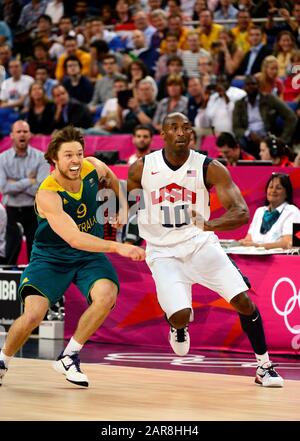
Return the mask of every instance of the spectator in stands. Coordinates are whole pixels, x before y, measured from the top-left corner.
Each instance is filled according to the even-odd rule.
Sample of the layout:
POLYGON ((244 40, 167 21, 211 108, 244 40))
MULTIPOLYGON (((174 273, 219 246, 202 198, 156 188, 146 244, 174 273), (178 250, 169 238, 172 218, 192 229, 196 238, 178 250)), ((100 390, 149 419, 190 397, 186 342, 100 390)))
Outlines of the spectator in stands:
POLYGON ((135 92, 139 83, 142 79, 146 78, 152 81, 154 89, 157 90, 157 87, 155 82, 153 78, 148 75, 148 71, 146 66, 145 65, 142 60, 136 59, 130 63, 127 69, 127 76, 129 83, 129 88, 133 90, 135 92))
POLYGON ((232 132, 232 116, 235 103, 242 98, 246 96, 246 92, 244 90, 231 86, 228 77, 225 75, 220 75, 217 79, 213 92, 210 96, 205 111, 205 116, 207 120, 207 127, 211 127, 213 134, 217 135, 223 132, 232 132))
POLYGON ((219 34, 219 40, 212 43, 211 52, 214 63, 216 69, 215 73, 218 75, 223 74, 233 77, 237 71, 242 61, 243 57, 243 52, 236 44, 234 40, 234 36, 230 30, 223 29, 219 34))
POLYGON ((185 88, 186 86, 187 88, 188 78, 184 72, 182 58, 178 55, 173 55, 168 58, 167 63, 167 74, 162 76, 160 81, 159 83, 158 94, 157 99, 160 100, 167 97, 167 88, 166 84, 167 80, 170 75, 176 75, 180 76, 183 80, 185 88))
POLYGON ((65 75, 62 83, 69 94, 70 97, 75 99, 81 102, 86 104, 90 102, 93 96, 94 86, 90 80, 85 76, 81 74, 82 69, 82 65, 80 61, 77 57, 73 55, 66 58, 64 64, 65 75))
POLYGON ((202 55, 199 57, 198 64, 198 71, 203 87, 206 87, 215 82, 216 78, 215 71, 216 71, 216 67, 214 61, 211 56, 212 55, 202 55))
MULTIPOLYGON (((147 46, 150 47, 151 39, 156 30, 150 23, 148 19, 147 15, 144 11, 140 10, 135 14, 133 18, 135 27, 135 29, 139 30, 144 34, 147 46)), ((132 39, 132 35, 128 35, 128 36, 126 40, 126 49, 130 50, 134 48, 134 44, 132 39)))
POLYGON ((7 73, 8 71, 9 62, 12 58, 12 51, 10 46, 6 43, 2 43, 1 45, 0 43, 0 65, 2 65, 5 69, 7 73))
POLYGON ((54 111, 54 104, 50 102, 44 90, 43 85, 39 82, 35 82, 30 86, 29 95, 29 107, 27 115, 27 121, 33 134, 42 134, 47 135, 51 134, 53 129, 54 111))
POLYGON ((109 48, 110 49, 114 51, 116 50, 120 50, 125 48, 125 43, 123 43, 121 39, 115 32, 105 29, 104 26, 102 19, 97 17, 95 17, 91 19, 91 36, 90 41, 91 43, 97 40, 103 40, 108 44, 109 48))
POLYGON ((55 75, 57 80, 60 81, 64 78, 64 63, 66 58, 71 55, 75 55, 80 61, 82 65, 82 74, 88 76, 89 76, 91 67, 91 55, 88 53, 78 48, 77 39, 73 36, 67 36, 64 43, 65 51, 59 58, 57 63, 55 75))
MULTIPOLYGON (((238 11, 239 10, 232 5, 232 0, 219 0, 219 6, 214 12, 214 19, 217 20, 232 20, 236 19, 238 11)), ((231 28, 235 25, 229 23, 229 27, 227 24, 227 27, 231 28)))
POLYGON ((160 132, 162 128, 162 122, 167 115, 168 114, 174 112, 179 112, 187 115, 187 108, 188 98, 182 94, 184 94, 185 88, 183 80, 180 76, 174 74, 169 76, 166 82, 168 96, 159 101, 155 114, 153 118, 153 125, 156 130, 160 132))
POLYGON ((298 103, 300 98, 300 86, 295 88, 295 81, 298 86, 300 81, 298 80, 299 76, 300 56, 300 50, 293 50, 291 56, 290 61, 290 65, 287 72, 287 75, 283 83, 282 99, 286 102, 293 103, 298 103))
POLYGON ((129 9, 129 2, 126 0, 118 0, 115 7, 116 15, 116 24, 114 28, 116 32, 127 30, 127 31, 135 29, 135 25, 133 21, 132 15, 129 9))
POLYGON ((284 167, 289 166, 293 166, 292 157, 292 153, 288 145, 279 138, 272 135, 265 137, 260 144, 260 156, 261 160, 270 160, 274 166, 279 166, 284 167))
POLYGON ((249 31, 253 24, 251 18, 250 12, 246 9, 240 9, 237 14, 237 25, 232 28, 231 31, 234 36, 236 45, 243 51, 244 55, 250 50, 249 35, 249 31))
POLYGON ((23 72, 31 77, 35 77, 36 69, 38 65, 46 65, 50 77, 54 78, 55 70, 55 62, 49 58, 48 47, 42 40, 38 40, 33 43, 33 59, 24 64, 23 68, 23 72))
POLYGON ((53 26, 52 22, 51 17, 45 14, 43 14, 38 18, 37 22, 37 26, 32 30, 30 34, 30 38, 34 41, 39 40, 41 41, 49 48, 53 42, 54 42, 56 37, 52 32, 52 26, 53 26))
POLYGON ((7 23, 4 22, 6 21, 0 20, 0 44, 5 43, 7 43, 11 48, 13 45, 13 38, 11 30, 7 23))
POLYGON ((187 105, 188 113, 187 115, 189 120, 194 127, 195 123, 195 119, 198 113, 199 109, 205 109, 206 103, 205 92, 200 78, 195 77, 188 80, 188 85, 187 89, 189 97, 188 98, 188 103, 187 105))
MULTIPOLYGON (((176 34, 178 42, 178 48, 181 49, 187 49, 187 45, 186 40, 188 32, 188 29, 183 26, 183 21, 181 15, 177 14, 178 15, 172 15, 168 17, 168 26, 169 32, 176 34)), ((166 53, 166 42, 164 39, 161 43, 160 49, 162 54, 166 53)))
POLYGON ((198 61, 200 56, 204 55, 209 56, 209 52, 205 50, 200 47, 199 39, 199 35, 197 31, 193 30, 188 33, 186 41, 187 45, 187 50, 183 50, 181 55, 183 62, 185 72, 188 78, 192 78, 193 77, 198 76, 198 61))
POLYGON ((106 55, 112 54, 116 57, 116 61, 119 69, 123 68, 123 59, 121 53, 115 52, 109 49, 108 44, 103 40, 94 40, 89 46, 89 50, 92 58, 91 67, 91 73, 89 79, 94 83, 96 80, 101 79, 102 76, 106 74, 106 72, 103 66, 103 61, 106 55))
POLYGON ((17 25, 22 7, 19 1, 20 0, 3 0, 2 3, 3 4, 2 9, 2 15, 3 19, 10 27, 13 31, 17 26, 17 25))
POLYGON ((192 17, 192 21, 199 21, 200 17, 200 14, 202 10, 206 10, 208 8, 207 1, 205 0, 196 0, 193 7, 192 17))
POLYGON ((105 71, 105 76, 102 78, 96 81, 95 85, 92 99, 89 104, 89 108, 92 113, 95 113, 99 104, 103 104, 109 99, 113 97, 113 88, 114 80, 118 78, 124 78, 124 76, 119 73, 115 55, 113 54, 107 54, 103 59, 103 67, 105 71))
POLYGON ((46 7, 45 12, 48 16, 50 16, 54 25, 57 25, 64 14, 64 0, 51 0, 53 1, 49 1, 46 7))
POLYGON ((261 28, 253 25, 248 31, 250 47, 249 51, 245 55, 237 72, 238 75, 245 75, 254 74, 260 71, 262 63, 265 57, 271 54, 272 51, 263 43, 263 32, 261 28))
POLYGON ((33 78, 27 75, 22 75, 22 66, 21 61, 16 59, 12 59, 9 63, 9 72, 11 77, 3 81, 1 88, 0 95, 0 108, 17 108, 20 112, 24 106, 25 100, 28 95, 30 85, 34 82, 33 78))
POLYGON ((300 4, 299 2, 295 2, 294 6, 293 4, 292 16, 293 20, 289 19, 288 22, 288 23, 292 29, 292 30, 297 41, 298 47, 300 43, 300 4))
MULTIPOLYGON (((19 119, 12 125, 11 137, 13 146, 9 149, 0 154, 0 190, 3 195, 3 203, 5 204, 7 212, 7 222, 10 226, 14 225, 18 222, 22 224, 26 240, 28 261, 30 256, 34 236, 37 225, 37 220, 34 208, 34 201, 36 192, 40 184, 50 174, 50 167, 44 158, 43 152, 31 147, 29 143, 31 135, 28 123, 19 119)), ((18 259, 16 255, 15 260, 10 262, 14 265, 18 259)))
POLYGON ((288 175, 281 173, 272 173, 265 188, 266 198, 264 206, 257 208, 246 237, 240 241, 241 245, 248 246, 262 246, 267 249, 280 248, 289 249, 292 245, 292 224, 300 222, 300 212, 293 202, 293 189, 292 184, 288 175))
POLYGON ((47 97, 50 100, 52 100, 52 90, 54 86, 58 83, 57 80, 53 79, 54 78, 49 78, 49 74, 48 69, 46 65, 39 65, 36 67, 35 78, 36 81, 41 83, 43 87, 47 97))
POLYGON ((259 81, 259 89, 261 93, 266 94, 273 94, 280 97, 283 91, 283 84, 282 80, 278 77, 279 68, 279 64, 277 59, 273 55, 269 55, 263 60, 261 72, 258 72, 255 76, 259 81))
POLYGON ((278 34, 276 42, 274 48, 274 54, 278 60, 279 68, 279 76, 283 78, 287 77, 287 69, 291 62, 291 57, 293 50, 297 49, 296 41, 294 37, 291 32, 287 31, 283 31, 278 34))
POLYGON ((64 86, 60 84, 58 84, 52 88, 53 99, 55 104, 54 125, 54 129, 60 129, 70 124, 80 128, 88 128, 92 126, 92 117, 87 106, 80 102, 69 97, 69 95, 64 86))
POLYGON ((152 47, 158 49, 160 48, 161 43, 165 38, 167 34, 168 30, 168 25, 167 16, 166 12, 162 9, 154 9, 150 14, 150 20, 156 31, 152 36, 151 38, 150 47, 152 47))
POLYGON ((129 165, 133 164, 136 160, 142 158, 146 155, 151 152, 151 146, 153 133, 150 127, 146 125, 139 124, 134 128, 133 133, 132 142, 136 149, 135 153, 130 156, 128 160, 129 165))
POLYGON ((181 15, 181 16, 184 22, 185 21, 189 20, 189 18, 186 14, 185 15, 181 6, 181 1, 179 0, 167 0, 167 7, 166 9, 168 16, 177 15, 181 15))
POLYGON ((208 51, 210 51, 212 43, 218 40, 219 34, 223 27, 223 26, 213 22, 214 16, 213 12, 207 9, 201 11, 200 16, 200 31, 199 36, 201 47, 208 51))
POLYGON ((134 59, 138 59, 142 61, 145 65, 150 75, 154 77, 155 67, 156 63, 159 57, 159 52, 156 48, 147 47, 145 37, 142 31, 138 30, 134 30, 132 33, 132 40, 134 48, 129 51, 127 56, 128 56, 131 62, 133 58, 134 59))
POLYGON ((255 160, 254 156, 250 155, 241 148, 235 137, 232 133, 226 132, 221 132, 216 141, 216 144, 222 158, 226 159, 228 165, 235 166, 239 160, 249 160, 247 161, 255 160))
POLYGON ((38 19, 41 15, 45 13, 45 10, 47 5, 47 1, 45 0, 32 0, 22 8, 21 14, 18 22, 18 26, 22 29, 30 30, 36 26, 38 19))
POLYGON ((189 148, 193 150, 197 150, 198 148, 198 136, 196 131, 193 127, 191 130, 191 136, 189 146, 189 148))
POLYGON ((243 149, 252 154, 257 158, 259 157, 259 145, 261 141, 269 132, 281 137, 285 143, 290 143, 297 123, 297 118, 294 112, 279 98, 271 94, 261 94, 259 91, 259 82, 255 76, 248 76, 245 81, 245 89, 247 96, 236 102, 233 111, 233 130, 239 142, 243 149), (278 116, 283 121, 282 128, 278 123, 278 116))
MULTIPOLYGON (((175 55, 176 56, 180 57, 182 52, 178 47, 178 42, 176 34, 169 32, 168 32, 165 37, 166 47, 165 53, 161 55, 160 56, 158 60, 156 65, 155 78, 158 83, 162 78, 162 77, 169 74, 168 69, 167 63, 170 58, 175 55)), ((183 69, 181 69, 176 73, 178 73, 183 69)), ((181 65, 182 67, 182 63, 181 61, 181 65)))
POLYGON ((152 121, 157 108, 156 97, 156 90, 154 86, 153 79, 148 76, 139 82, 135 91, 133 91, 133 97, 128 100, 127 108, 123 109, 119 105, 119 127, 121 133, 132 133, 136 125, 141 124, 147 124, 151 129, 153 124, 152 121))
POLYGON ((6 251, 6 240, 7 220, 7 215, 5 207, 3 206, 1 202, 0 203, 0 264, 7 264, 6 251))
POLYGON ((55 37, 55 41, 52 45, 49 51, 49 54, 52 59, 58 59, 65 51, 64 42, 67 36, 71 36, 75 37, 77 42, 77 46, 79 47, 83 46, 85 38, 80 32, 75 33, 73 29, 73 25, 70 17, 64 15, 60 19, 58 25, 58 31, 59 35, 55 37))
POLYGON ((114 30, 116 31, 119 29, 116 29, 117 25, 117 21, 115 12, 116 12, 110 4, 104 4, 101 9, 101 15, 100 13, 103 22, 105 26, 114 26, 114 30))

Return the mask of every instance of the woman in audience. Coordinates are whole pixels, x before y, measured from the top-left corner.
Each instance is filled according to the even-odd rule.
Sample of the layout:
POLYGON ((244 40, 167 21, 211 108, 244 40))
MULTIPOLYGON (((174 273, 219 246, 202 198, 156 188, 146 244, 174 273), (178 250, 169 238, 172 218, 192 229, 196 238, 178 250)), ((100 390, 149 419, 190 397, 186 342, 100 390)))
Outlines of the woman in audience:
POLYGON ((278 34, 276 42, 274 46, 274 54, 278 60, 279 66, 279 77, 284 78, 287 76, 287 70, 289 65, 291 61, 291 57, 293 50, 297 49, 297 46, 295 38, 291 32, 287 31, 282 31, 278 34))
POLYGON ((289 147, 279 138, 271 135, 263 139, 260 145, 260 153, 259 153, 261 160, 270 160, 274 166, 280 166, 282 167, 293 166, 292 158, 293 154, 289 147))
POLYGON ((230 30, 222 29, 219 34, 219 40, 212 43, 211 48, 211 52, 217 68, 216 75, 225 74, 229 76, 233 76, 239 67, 244 56, 243 52, 235 43, 235 39, 233 34, 230 30))
POLYGON ((29 92, 29 109, 27 117, 27 121, 33 134, 45 134, 43 135, 51 134, 53 130, 54 112, 54 104, 48 100, 42 85, 36 82, 31 85, 29 92))
POLYGON ((259 80, 260 92, 264 94, 273 94, 277 96, 281 96, 283 89, 283 84, 282 80, 278 77, 279 68, 279 64, 277 58, 272 55, 268 55, 264 60, 262 64, 261 72, 258 73, 254 76, 259 80))
POLYGON ((272 173, 265 188, 266 198, 264 206, 257 208, 246 237, 240 241, 241 245, 248 246, 262 246, 266 249, 280 248, 287 249, 292 246, 292 229, 293 223, 300 223, 300 211, 293 203, 293 188, 289 176, 281 173, 272 173))

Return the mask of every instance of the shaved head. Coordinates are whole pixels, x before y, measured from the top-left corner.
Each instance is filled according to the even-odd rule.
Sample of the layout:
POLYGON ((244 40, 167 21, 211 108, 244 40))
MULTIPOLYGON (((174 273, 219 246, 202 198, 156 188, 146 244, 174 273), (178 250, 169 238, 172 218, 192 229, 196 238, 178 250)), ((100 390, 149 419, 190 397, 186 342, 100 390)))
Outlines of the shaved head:
POLYGON ((185 121, 185 122, 189 122, 188 118, 183 114, 179 112, 175 112, 168 114, 164 119, 162 125, 162 129, 164 130, 167 125, 171 123, 174 119, 179 118, 185 121))

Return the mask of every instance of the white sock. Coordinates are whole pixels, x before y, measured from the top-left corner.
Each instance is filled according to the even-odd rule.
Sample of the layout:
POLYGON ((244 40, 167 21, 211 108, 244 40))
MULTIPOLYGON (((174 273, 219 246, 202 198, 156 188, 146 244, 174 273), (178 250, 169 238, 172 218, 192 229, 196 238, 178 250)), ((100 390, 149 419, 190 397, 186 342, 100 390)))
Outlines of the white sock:
POLYGON ((80 344, 72 337, 69 342, 65 349, 64 350, 63 355, 73 355, 73 354, 78 352, 82 349, 83 345, 80 344))
POLYGON ((260 355, 255 354, 258 365, 259 366, 263 366, 265 363, 267 367, 267 364, 271 364, 270 363, 268 352, 264 353, 266 354, 260 355))
POLYGON ((3 350, 1 350, 0 355, 0 360, 2 360, 3 361, 6 368, 8 368, 8 365, 10 361, 13 357, 14 356, 8 356, 4 354, 3 350))

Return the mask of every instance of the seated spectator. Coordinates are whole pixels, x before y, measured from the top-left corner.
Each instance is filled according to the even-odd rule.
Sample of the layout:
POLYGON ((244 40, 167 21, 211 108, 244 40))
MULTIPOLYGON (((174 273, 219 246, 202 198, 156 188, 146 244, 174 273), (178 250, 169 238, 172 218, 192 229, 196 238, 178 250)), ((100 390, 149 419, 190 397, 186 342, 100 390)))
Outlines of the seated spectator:
MULTIPOLYGON (((183 26, 183 22, 182 18, 180 14, 176 14, 168 17, 168 26, 169 32, 171 32, 177 35, 178 43, 178 48, 182 50, 187 49, 187 45, 186 40, 188 32, 188 29, 183 26)), ((166 53, 166 41, 162 40, 160 47, 160 50, 162 54, 166 53)))
POLYGON ((293 166, 293 162, 291 160, 293 155, 289 147, 280 139, 274 136, 270 135, 263 139, 260 145, 260 156, 261 160, 271 160, 273 165, 276 166, 286 167, 287 166, 293 166))
POLYGON ((300 87, 295 87, 295 80, 299 86, 299 79, 298 81, 299 76, 300 54, 300 50, 293 50, 291 56, 290 61, 290 65, 288 69, 286 78, 284 79, 283 86, 282 99, 286 102, 291 102, 298 103, 300 98, 300 87))
POLYGON ((46 7, 45 14, 46 14, 51 17, 52 21, 54 25, 57 25, 64 14, 64 0, 51 0, 53 1, 49 1, 46 7))
POLYGON ((88 53, 78 48, 77 40, 75 36, 67 36, 64 42, 65 52, 59 57, 56 68, 55 75, 57 80, 60 81, 64 78, 64 63, 66 58, 71 55, 75 55, 80 61, 82 65, 82 74, 88 76, 89 76, 91 67, 91 55, 88 53))
POLYGON ((0 108, 18 108, 19 111, 22 111, 24 106, 25 100, 27 98, 30 86, 34 82, 33 78, 27 75, 22 75, 22 65, 20 60, 14 59, 9 62, 9 72, 11 77, 3 81, 1 88, 0 95, 0 108))
POLYGON ((0 203, 0 264, 7 264, 6 253, 6 239, 7 219, 7 215, 5 207, 3 206, 1 202, 0 203))
POLYGON ((64 43, 67 36, 72 36, 76 38, 77 42, 77 46, 80 47, 84 44, 85 38, 80 32, 75 33, 73 29, 72 19, 68 16, 64 15, 60 18, 58 25, 58 31, 59 35, 55 37, 55 41, 52 45, 49 51, 50 58, 57 60, 65 51, 64 43))
POLYGON ((236 45, 241 49, 244 54, 248 53, 250 46, 248 35, 250 29, 253 25, 250 13, 248 9, 240 9, 237 14, 237 25, 232 28, 231 31, 234 37, 236 45))
POLYGON ((48 100, 42 84, 38 82, 34 82, 30 87, 29 94, 29 107, 26 119, 31 129, 31 133, 36 134, 41 134, 46 135, 51 134, 53 130, 54 112, 54 104, 48 100))
POLYGON ((57 80, 53 79, 54 78, 49 78, 49 74, 47 66, 43 65, 39 65, 36 67, 35 78, 36 81, 41 83, 49 100, 52 100, 52 90, 54 86, 58 83, 57 80))
POLYGON ((235 104, 233 112, 233 131, 243 149, 259 159, 259 145, 262 139, 266 136, 268 132, 272 133, 281 138, 286 143, 290 143, 292 139, 297 122, 297 118, 294 112, 279 98, 273 95, 269 94, 264 95, 259 92, 259 84, 256 76, 248 76, 245 81, 245 89, 247 96, 237 101, 235 104), (284 123, 280 126, 278 123, 279 116, 284 123))
POLYGON ((32 30, 30 34, 30 38, 33 42, 38 40, 44 43, 47 48, 49 48, 54 41, 56 40, 56 36, 52 34, 52 26, 53 26, 51 17, 45 14, 43 14, 38 18, 37 22, 37 26, 32 30))
POLYGON ((262 64, 262 68, 260 72, 255 75, 259 82, 259 89, 262 94, 273 94, 280 97, 283 91, 283 83, 278 74, 279 72, 279 64, 277 58, 272 55, 268 55, 264 60, 262 64))
POLYGON ((159 51, 155 48, 149 48, 146 44, 146 40, 144 34, 139 30, 133 30, 132 35, 133 48, 129 51, 127 56, 129 57, 130 61, 133 59, 138 59, 142 61, 145 65, 150 75, 154 77, 155 66, 157 61, 159 57, 159 51))
POLYGON ((116 15, 116 23, 114 27, 114 30, 119 33, 118 34, 123 36, 125 34, 120 33, 120 31, 130 31, 135 29, 135 24, 134 24, 131 12, 129 9, 129 2, 126 0, 118 0, 115 7, 116 15))
POLYGON ((2 20, 0 20, 0 44, 5 43, 6 43, 11 47, 13 46, 13 42, 12 33, 10 28, 6 22, 2 20))
POLYGON ((187 87, 188 81, 188 79, 184 72, 182 59, 180 55, 173 55, 168 58, 167 63, 167 74, 162 76, 160 81, 159 82, 158 93, 157 97, 158 101, 162 99, 167 97, 167 88, 166 84, 168 79, 170 75, 176 75, 181 77, 183 81, 185 87, 187 87))
POLYGON ((38 19, 41 15, 45 13, 45 10, 47 5, 47 1, 45 0, 31 0, 30 2, 26 2, 28 3, 22 8, 20 18, 19 16, 18 26, 22 29, 30 30, 36 26, 38 19))
POLYGON ((150 127, 146 125, 137 125, 133 131, 133 135, 132 142, 136 149, 135 153, 130 156, 128 160, 129 165, 133 164, 137 159, 142 158, 146 155, 151 152, 151 146, 153 133, 150 127))
POLYGON ((97 17, 91 18, 90 41, 91 43, 97 40, 104 40, 108 45, 110 50, 115 51, 121 50, 125 49, 125 44, 122 40, 115 32, 105 29, 102 19, 97 17))
POLYGON ((176 34, 169 32, 168 32, 165 37, 166 46, 166 50, 164 54, 160 55, 156 65, 155 78, 155 80, 159 82, 163 76, 169 75, 168 74, 168 68, 167 63, 170 58, 175 55, 180 57, 180 56, 182 52, 178 47, 178 42, 176 34))
MULTIPOLYGON (((214 15, 214 19, 217 20, 232 20, 236 18, 237 17, 238 9, 235 8, 232 4, 232 0, 219 0, 219 7, 215 10, 214 15)), ((231 25, 229 25, 230 28, 234 26, 232 23, 231 25)))
POLYGON ((281 78, 285 78, 287 75, 287 69, 291 62, 291 57, 293 50, 297 49, 296 41, 292 33, 288 31, 281 31, 277 36, 276 42, 274 48, 274 54, 278 60, 279 68, 279 73, 278 73, 281 78))
POLYGON ((267 249, 280 248, 286 249, 292 247, 292 224, 300 222, 300 211, 293 203, 293 190, 289 175, 278 173, 272 173, 267 183, 265 190, 266 196, 265 205, 256 210, 246 237, 240 241, 241 245, 248 246, 262 246, 267 249))
POLYGON ((207 120, 206 127, 211 127, 213 134, 219 135, 222 132, 232 132, 232 116, 235 103, 242 98, 246 96, 246 92, 243 90, 232 86, 231 87, 227 75, 222 75, 217 78, 214 90, 210 96, 204 113, 207 120))
POLYGON ((141 80, 146 78, 150 81, 151 79, 155 92, 155 97, 157 93, 157 87, 155 81, 152 77, 149 76, 148 71, 146 66, 143 62, 142 60, 136 59, 130 63, 127 69, 127 76, 129 83, 129 88, 133 90, 134 94, 137 89, 138 84, 141 80))
POLYGON ((167 97, 162 99, 158 104, 156 111, 153 118, 153 125, 156 130, 160 132, 162 128, 162 122, 167 115, 172 112, 178 112, 183 113, 187 116, 187 106, 188 98, 183 95, 185 89, 183 79, 179 76, 174 74, 169 76, 166 83, 167 89, 167 97))
POLYGON ((230 30, 223 29, 219 34, 219 38, 218 41, 212 43, 211 49, 211 53, 216 69, 215 73, 219 75, 222 74, 228 75, 230 77, 234 76, 240 65, 243 58, 243 52, 236 44, 234 40, 234 36, 230 30))
POLYGON ((245 55, 236 74, 244 76, 251 74, 255 74, 261 70, 261 66, 263 61, 266 56, 271 55, 272 51, 264 43, 264 37, 263 32, 261 28, 257 26, 253 26, 248 30, 249 37, 250 49, 245 55))
POLYGON ((168 16, 181 15, 183 21, 187 21, 189 18, 189 16, 185 15, 183 12, 180 0, 167 0, 167 7, 166 9, 168 16))
POLYGON ((187 45, 187 49, 182 51, 181 57, 183 61, 184 70, 188 78, 198 76, 198 63, 199 57, 204 55, 209 56, 209 52, 200 47, 199 38, 199 33, 194 30, 188 33, 186 41, 187 45))
POLYGON ((113 88, 114 80, 118 78, 124 78, 124 76, 119 73, 115 55, 113 54, 107 54, 103 59, 103 67, 105 71, 105 75, 100 79, 96 81, 92 98, 89 104, 89 108, 92 113, 95 113, 99 104, 103 104, 109 99, 113 97, 113 88))
POLYGON ((139 124, 148 125, 152 128, 152 120, 157 109, 156 96, 156 91, 153 84, 153 79, 148 76, 139 82, 135 92, 133 90, 133 97, 129 99, 125 109, 119 106, 119 128, 121 133, 132 133, 135 127, 139 124))
POLYGON ((218 137, 216 141, 216 144, 220 152, 220 156, 226 160, 228 165, 233 166, 237 165, 237 161, 242 160, 246 160, 250 161, 256 159, 251 155, 242 150, 235 137, 230 133, 226 132, 222 132, 218 137))
POLYGON ((54 129, 60 129, 70 124, 83 129, 88 128, 92 126, 92 117, 86 105, 75 100, 69 97, 69 95, 64 86, 60 84, 54 86, 52 92, 55 105, 54 122, 54 129))
POLYGON ((195 124, 195 119, 198 113, 199 109, 205 109, 207 102, 205 94, 205 90, 200 79, 200 78, 195 77, 189 79, 188 83, 188 87, 187 89, 189 97, 188 98, 188 115, 189 120, 194 127, 195 124))
POLYGON ((82 65, 80 61, 77 57, 73 55, 66 58, 64 64, 65 75, 62 83, 68 92, 71 98, 73 98, 81 102, 86 104, 90 102, 93 96, 94 86, 90 80, 86 76, 82 75, 82 65))
POLYGON ((1 65, 5 68, 6 72, 8 72, 9 62, 12 58, 12 50, 10 46, 6 43, 2 43, 1 45, 0 43, 0 65, 1 65))
POLYGON ((221 25, 213 22, 214 16, 213 12, 207 9, 201 11, 199 25, 200 23, 200 29, 199 40, 202 48, 208 51, 210 51, 213 42, 218 40, 219 33, 224 28, 221 25))
POLYGON ((48 52, 48 48, 46 44, 40 40, 36 40, 33 44, 33 59, 24 64, 23 68, 23 72, 31 77, 35 77, 36 70, 38 65, 43 65, 47 66, 48 72, 50 77, 54 78, 55 70, 55 63, 50 58, 48 52))
POLYGON ((168 25, 167 16, 166 12, 162 9, 156 9, 150 12, 150 19, 152 24, 156 30, 156 32, 152 35, 151 39, 150 46, 156 49, 159 49, 162 41, 165 39, 168 29, 168 25))
MULTIPOLYGON (((140 10, 135 14, 133 18, 135 27, 135 29, 139 30, 144 34, 146 43, 147 46, 150 47, 151 39, 156 30, 150 23, 148 19, 147 15, 144 11, 140 10)), ((134 48, 134 44, 132 39, 132 35, 129 35, 126 42, 126 49, 130 49, 129 50, 134 48)))

